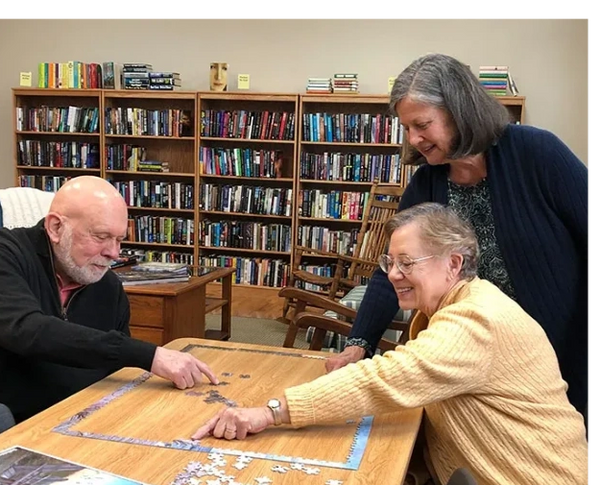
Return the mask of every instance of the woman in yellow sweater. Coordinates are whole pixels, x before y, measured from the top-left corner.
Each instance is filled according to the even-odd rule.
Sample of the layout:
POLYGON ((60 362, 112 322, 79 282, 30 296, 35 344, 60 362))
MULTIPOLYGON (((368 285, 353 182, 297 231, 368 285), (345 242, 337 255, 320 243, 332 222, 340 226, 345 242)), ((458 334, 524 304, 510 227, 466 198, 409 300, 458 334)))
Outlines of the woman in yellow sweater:
POLYGON ((456 468, 469 468, 480 485, 551 484, 587 485, 587 445, 583 418, 568 401, 555 353, 543 329, 514 301, 489 282, 475 277, 479 250, 474 232, 452 210, 435 203, 424 203, 400 212, 386 223, 386 232, 390 239, 389 251, 380 261, 396 291, 401 308, 418 310, 410 329, 410 342, 382 355, 352 364, 305 384, 284 390, 285 397, 269 401, 267 406, 255 408, 226 408, 198 430, 192 438, 199 439, 209 434, 217 438, 244 439, 248 433, 257 433, 269 426, 285 423, 298 427, 408 408, 424 406, 426 444, 435 475, 444 483, 456 468))

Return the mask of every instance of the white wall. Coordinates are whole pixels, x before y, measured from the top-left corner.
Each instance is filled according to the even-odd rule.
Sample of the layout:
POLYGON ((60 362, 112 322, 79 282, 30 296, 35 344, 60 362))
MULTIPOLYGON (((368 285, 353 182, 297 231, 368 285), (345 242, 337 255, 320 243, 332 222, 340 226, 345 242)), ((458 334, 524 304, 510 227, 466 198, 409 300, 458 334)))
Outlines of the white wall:
POLYGON ((526 96, 526 122, 553 131, 587 164, 588 160, 588 20, 0 20, 0 150, 0 187, 14 185, 11 88, 18 85, 20 71, 32 71, 37 85, 37 63, 76 60, 84 62, 149 62, 158 70, 174 70, 182 73, 183 89, 208 90, 209 62, 229 62, 229 85, 235 89, 238 73, 250 74, 252 91, 303 93, 307 77, 327 77, 341 71, 358 72, 361 93, 386 94, 388 77, 395 76, 416 57, 431 52, 442 52, 456 57, 476 70, 482 64, 509 65, 521 93, 526 96))

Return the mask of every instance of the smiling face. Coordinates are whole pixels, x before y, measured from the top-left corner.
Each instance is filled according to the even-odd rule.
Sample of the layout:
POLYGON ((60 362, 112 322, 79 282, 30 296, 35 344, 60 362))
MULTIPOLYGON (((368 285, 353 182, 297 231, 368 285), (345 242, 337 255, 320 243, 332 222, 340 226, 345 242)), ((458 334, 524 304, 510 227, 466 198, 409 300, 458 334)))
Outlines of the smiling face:
POLYGON ((98 214, 90 220, 77 221, 71 222, 68 218, 64 218, 58 241, 53 247, 56 261, 57 270, 69 279, 80 284, 91 284, 100 280, 108 270, 111 262, 119 256, 120 244, 126 234, 127 226, 126 212, 124 217, 115 217, 107 219, 98 214))
POLYGON ((118 191, 107 181, 95 176, 80 176, 72 179, 65 183, 56 194, 44 222, 44 226, 53 250, 55 267, 57 273, 65 283, 91 284, 100 280, 106 273, 112 260, 119 256, 120 243, 126 237, 128 220, 126 203, 118 191))
MULTIPOLYGON (((394 264, 388 274, 388 278, 394 287, 400 307, 404 310, 417 309, 429 316, 433 315, 437 309, 443 296, 455 285, 462 261, 462 257, 458 255, 436 255, 435 257, 417 262, 413 265, 411 273, 405 276, 394 264)), ((391 237, 388 251, 388 255, 395 259, 403 255, 415 259, 436 253, 433 249, 423 243, 417 222, 412 222, 395 230, 391 237)))
POLYGON ((438 107, 413 100, 409 95, 396 104, 396 111, 407 132, 408 142, 422 154, 430 165, 437 165, 449 162, 448 157, 455 143, 456 129, 451 117, 447 111, 438 107))

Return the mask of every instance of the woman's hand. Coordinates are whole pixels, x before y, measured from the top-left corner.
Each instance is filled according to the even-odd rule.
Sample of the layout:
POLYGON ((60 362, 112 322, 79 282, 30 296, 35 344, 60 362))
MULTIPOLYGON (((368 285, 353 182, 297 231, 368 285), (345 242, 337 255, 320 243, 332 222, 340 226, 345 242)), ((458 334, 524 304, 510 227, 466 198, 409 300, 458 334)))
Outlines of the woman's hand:
POLYGON ((343 367, 351 363, 355 363, 364 358, 365 354, 365 350, 361 347, 357 346, 348 346, 342 353, 337 354, 333 357, 327 358, 325 362, 326 372, 329 373, 333 371, 343 367))
POLYGON ((269 426, 274 425, 274 418, 271 410, 266 407, 248 408, 226 408, 222 410, 201 427, 192 435, 192 439, 201 439, 211 434, 216 438, 231 440, 236 439, 240 440, 245 439, 248 434, 255 434, 261 432, 269 426))

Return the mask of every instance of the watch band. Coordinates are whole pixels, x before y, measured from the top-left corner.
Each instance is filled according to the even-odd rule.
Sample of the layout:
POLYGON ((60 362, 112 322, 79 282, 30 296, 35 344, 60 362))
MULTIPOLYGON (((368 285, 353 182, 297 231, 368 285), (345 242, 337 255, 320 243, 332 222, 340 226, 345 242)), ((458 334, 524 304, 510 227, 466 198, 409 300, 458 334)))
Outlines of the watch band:
POLYGON ((267 403, 267 408, 268 406, 271 410, 273 414, 274 420, 274 425, 279 427, 282 423, 281 402, 277 399, 270 399, 267 403))

